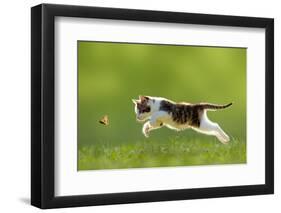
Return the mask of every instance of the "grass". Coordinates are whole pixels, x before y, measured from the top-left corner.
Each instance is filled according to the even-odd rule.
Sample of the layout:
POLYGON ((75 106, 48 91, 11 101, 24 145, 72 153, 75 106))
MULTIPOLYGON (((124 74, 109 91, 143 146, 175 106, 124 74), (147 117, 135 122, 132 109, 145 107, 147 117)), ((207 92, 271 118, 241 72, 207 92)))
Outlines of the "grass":
POLYGON ((78 170, 116 169, 127 168, 165 167, 172 166, 188 166, 203 165, 226 164, 237 164, 246 163, 246 142, 238 139, 233 139, 226 145, 222 144, 214 138, 207 137, 202 139, 193 139, 181 137, 168 138, 166 141, 156 141, 152 139, 148 139, 144 141, 140 141, 135 143, 127 143, 115 145, 108 142, 104 142, 86 146, 79 146, 78 161, 78 170))

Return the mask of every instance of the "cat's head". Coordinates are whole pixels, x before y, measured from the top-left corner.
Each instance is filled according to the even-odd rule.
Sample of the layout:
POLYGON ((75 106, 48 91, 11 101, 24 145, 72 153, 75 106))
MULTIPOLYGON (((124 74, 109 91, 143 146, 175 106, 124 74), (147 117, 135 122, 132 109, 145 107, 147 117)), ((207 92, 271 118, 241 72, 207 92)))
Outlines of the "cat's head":
POLYGON ((147 96, 141 96, 143 95, 139 96, 139 99, 132 99, 132 100, 135 105, 135 111, 137 118, 138 121, 144 121, 148 119, 151 116, 152 104, 153 103, 151 98, 147 96))

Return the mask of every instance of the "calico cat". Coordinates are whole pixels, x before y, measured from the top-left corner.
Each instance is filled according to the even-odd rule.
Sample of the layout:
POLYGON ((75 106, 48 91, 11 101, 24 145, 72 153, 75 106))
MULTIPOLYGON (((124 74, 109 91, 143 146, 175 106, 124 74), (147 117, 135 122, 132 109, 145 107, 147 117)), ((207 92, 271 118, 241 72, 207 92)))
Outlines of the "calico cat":
POLYGON ((216 136, 219 141, 225 144, 229 142, 230 138, 221 128, 218 124, 213 122, 208 119, 207 115, 207 111, 210 110, 214 111, 219 109, 223 109, 228 107, 232 105, 232 103, 225 105, 219 105, 215 104, 205 103, 192 104, 183 102, 181 103, 176 103, 170 100, 164 98, 158 97, 143 96, 139 96, 138 100, 134 99, 132 100, 135 105, 135 111, 138 121, 145 122, 142 131, 147 138, 150 131, 156 129, 160 128, 164 126, 178 131, 190 128, 198 132, 209 135, 216 136))

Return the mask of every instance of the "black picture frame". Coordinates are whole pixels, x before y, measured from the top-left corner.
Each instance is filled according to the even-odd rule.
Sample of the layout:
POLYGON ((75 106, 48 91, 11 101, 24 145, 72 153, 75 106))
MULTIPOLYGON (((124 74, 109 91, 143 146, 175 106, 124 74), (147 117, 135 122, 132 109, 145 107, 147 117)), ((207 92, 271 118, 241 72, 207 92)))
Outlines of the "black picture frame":
POLYGON ((155 11, 79 6, 56 5, 50 4, 42 4, 31 8, 31 124, 31 204, 37 207, 45 209, 52 208, 114 204, 147 202, 207 198, 269 194, 274 193, 274 20, 270 18, 264 18, 233 16, 155 11), (58 16, 109 19, 154 22, 191 24, 244 27, 259 28, 264 28, 266 33, 265 63, 265 84, 266 100, 265 113, 266 117, 265 140, 265 184, 257 185, 235 186, 231 186, 207 188, 152 191, 121 193, 65 196, 56 197, 54 194, 55 184, 54 158, 55 112, 54 103, 55 105, 54 64, 54 18, 58 16))

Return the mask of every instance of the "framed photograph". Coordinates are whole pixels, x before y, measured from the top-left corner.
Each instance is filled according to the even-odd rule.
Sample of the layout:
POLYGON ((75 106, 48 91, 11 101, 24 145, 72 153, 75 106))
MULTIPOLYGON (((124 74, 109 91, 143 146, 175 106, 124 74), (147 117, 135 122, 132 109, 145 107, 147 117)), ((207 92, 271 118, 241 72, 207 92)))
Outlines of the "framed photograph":
POLYGON ((245 17, 111 8, 43 4, 31 8, 31 90, 32 120, 31 159, 31 204, 40 208, 51 208, 98 205, 161 201, 267 194, 273 194, 274 187, 274 20, 270 18, 245 17))

